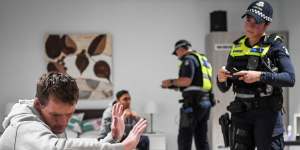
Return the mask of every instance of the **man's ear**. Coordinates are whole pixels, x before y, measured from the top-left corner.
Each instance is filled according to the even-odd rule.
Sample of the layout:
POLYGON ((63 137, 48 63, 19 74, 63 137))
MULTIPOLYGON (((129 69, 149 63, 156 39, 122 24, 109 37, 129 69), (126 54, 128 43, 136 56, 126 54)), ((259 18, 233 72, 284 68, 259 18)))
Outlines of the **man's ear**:
POLYGON ((38 98, 35 98, 34 103, 34 107, 38 110, 40 111, 42 107, 42 104, 38 98))

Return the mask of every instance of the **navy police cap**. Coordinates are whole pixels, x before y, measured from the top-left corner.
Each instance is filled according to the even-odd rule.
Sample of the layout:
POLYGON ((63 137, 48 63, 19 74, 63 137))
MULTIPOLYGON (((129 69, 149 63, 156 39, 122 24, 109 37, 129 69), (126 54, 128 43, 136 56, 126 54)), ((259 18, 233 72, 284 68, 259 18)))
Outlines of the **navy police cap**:
POLYGON ((175 43, 174 50, 172 54, 175 55, 176 55, 176 50, 180 48, 186 48, 187 49, 191 47, 192 46, 190 42, 186 40, 182 39, 183 40, 180 40, 175 43))
POLYGON ((247 15, 249 15, 255 18, 257 24, 259 24, 267 22, 272 22, 273 10, 272 6, 267 1, 259 0, 250 4, 245 13, 242 17, 243 18, 247 15))

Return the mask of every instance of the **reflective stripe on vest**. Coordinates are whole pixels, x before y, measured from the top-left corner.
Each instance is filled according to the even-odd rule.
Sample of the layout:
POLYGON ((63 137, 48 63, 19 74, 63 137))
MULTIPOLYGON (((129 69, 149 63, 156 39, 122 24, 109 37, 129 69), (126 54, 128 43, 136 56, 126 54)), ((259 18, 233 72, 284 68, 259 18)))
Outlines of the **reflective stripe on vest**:
POLYGON ((211 82, 212 74, 212 68, 211 64, 210 64, 205 56, 200 54, 196 52, 190 52, 195 56, 196 56, 199 61, 201 65, 201 69, 203 78, 203 83, 201 88, 203 88, 205 90, 210 91, 212 88, 212 80, 211 82))
POLYGON ((261 46, 261 47, 257 45, 253 46, 255 47, 250 48, 245 45, 246 36, 240 40, 239 43, 240 44, 235 44, 231 50, 230 55, 230 56, 234 57, 245 56, 253 56, 264 57, 266 55, 270 48, 270 45, 265 46, 261 46))

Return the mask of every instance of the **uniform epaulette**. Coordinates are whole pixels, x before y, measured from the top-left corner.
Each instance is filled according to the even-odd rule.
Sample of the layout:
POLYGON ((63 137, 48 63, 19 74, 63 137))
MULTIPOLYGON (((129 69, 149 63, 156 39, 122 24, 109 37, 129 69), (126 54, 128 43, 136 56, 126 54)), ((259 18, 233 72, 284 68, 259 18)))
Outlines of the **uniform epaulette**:
POLYGON ((246 35, 244 35, 242 36, 233 42, 233 44, 238 44, 240 40, 244 38, 246 35))
POLYGON ((196 50, 192 50, 191 52, 195 52, 203 56, 205 56, 205 54, 204 53, 200 53, 200 52, 196 50))
POLYGON ((267 36, 265 36, 264 43, 265 44, 284 44, 284 42, 282 38, 279 34, 274 33, 272 34, 271 34, 267 36))

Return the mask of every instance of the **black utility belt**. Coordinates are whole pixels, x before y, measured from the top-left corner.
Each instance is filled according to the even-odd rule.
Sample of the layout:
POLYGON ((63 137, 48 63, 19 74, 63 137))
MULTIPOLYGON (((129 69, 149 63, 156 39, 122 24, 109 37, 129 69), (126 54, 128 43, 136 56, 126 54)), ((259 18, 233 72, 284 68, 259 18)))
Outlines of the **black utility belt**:
POLYGON ((208 100, 210 99, 210 93, 204 93, 200 91, 187 91, 182 93, 183 99, 178 101, 181 103, 191 103, 193 105, 192 103, 199 103, 199 101, 208 100))
POLYGON ((230 112, 234 114, 235 113, 240 113, 249 111, 253 110, 262 109, 272 109, 272 104, 270 104, 270 101, 266 99, 263 100, 259 99, 244 99, 236 98, 235 100, 231 102, 229 106, 227 108, 230 112))
POLYGON ((182 96, 185 97, 192 97, 190 96, 195 97, 202 97, 209 96, 210 93, 206 92, 198 91, 184 91, 183 93, 182 91, 182 96))
POLYGON ((252 110, 263 109, 263 110, 267 109, 275 111, 279 111, 282 107, 282 101, 283 103, 282 95, 273 94, 268 96, 261 96, 263 97, 258 96, 259 94, 244 94, 246 95, 240 94, 236 94, 235 100, 231 102, 229 106, 226 108, 232 113, 237 113, 246 112, 252 110))
POLYGON ((239 93, 235 93, 235 97, 237 98, 244 99, 249 99, 260 98, 269 97, 273 95, 273 93, 268 93, 260 92, 262 93, 253 94, 239 93))

